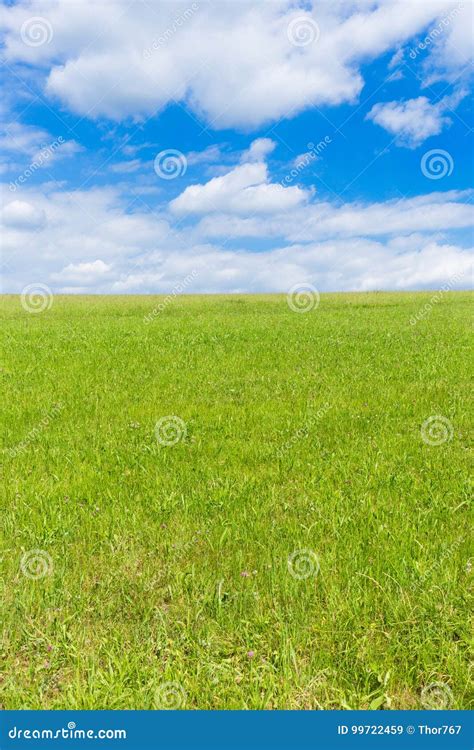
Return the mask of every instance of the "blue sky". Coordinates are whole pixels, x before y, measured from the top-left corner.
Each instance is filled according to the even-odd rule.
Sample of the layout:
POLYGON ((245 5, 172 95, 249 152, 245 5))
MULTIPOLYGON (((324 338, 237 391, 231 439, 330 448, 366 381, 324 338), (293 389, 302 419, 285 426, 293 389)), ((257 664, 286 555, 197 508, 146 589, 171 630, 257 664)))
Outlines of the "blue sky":
POLYGON ((30 284, 42 284, 61 293, 131 293, 284 291, 297 283, 310 283, 321 291, 387 289, 470 288, 472 279, 472 3, 403 0, 326 2, 167 2, 112 0, 90 4, 87 0, 6 2, 1 6, 3 113, 0 139, 4 291, 17 293, 30 284))

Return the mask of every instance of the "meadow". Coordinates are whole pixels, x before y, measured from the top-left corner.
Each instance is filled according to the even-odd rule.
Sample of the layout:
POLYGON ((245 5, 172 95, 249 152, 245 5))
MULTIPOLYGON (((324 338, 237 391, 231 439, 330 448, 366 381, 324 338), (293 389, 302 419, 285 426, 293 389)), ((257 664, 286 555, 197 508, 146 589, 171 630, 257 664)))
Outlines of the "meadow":
POLYGON ((152 709, 468 708, 471 704, 469 672, 471 555, 469 536, 472 489, 469 485, 471 293, 424 293, 322 294, 318 307, 302 314, 289 308, 285 295, 142 297, 55 296, 51 307, 36 315, 23 309, 18 296, 1 297, 3 398, 0 703, 2 708, 152 709))

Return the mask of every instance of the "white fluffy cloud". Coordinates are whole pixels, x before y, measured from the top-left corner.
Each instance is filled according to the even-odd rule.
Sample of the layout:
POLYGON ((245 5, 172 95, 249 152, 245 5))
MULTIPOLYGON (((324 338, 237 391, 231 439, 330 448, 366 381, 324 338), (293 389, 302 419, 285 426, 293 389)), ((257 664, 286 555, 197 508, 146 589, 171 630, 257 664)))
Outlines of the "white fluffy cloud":
POLYGON ((415 148, 430 136, 438 135, 446 127, 453 123, 447 113, 457 105, 466 94, 463 90, 454 95, 446 97, 434 104, 430 103, 427 97, 423 96, 405 101, 393 101, 375 104, 366 117, 387 130, 388 132, 397 136, 397 145, 415 148))
POLYGON ((269 138, 258 138, 252 142, 249 148, 241 155, 241 163, 254 162, 259 162, 265 160, 265 157, 272 153, 275 148, 276 144, 274 141, 269 138))
POLYGON ((240 165, 223 175, 212 179, 203 185, 192 185, 187 187, 184 192, 170 203, 171 210, 177 214, 200 214, 216 212, 228 212, 232 214, 265 214, 280 213, 302 204, 307 200, 309 193, 296 186, 285 188, 269 181, 267 166, 262 162, 254 162, 240 165))
POLYGON ((456 2, 446 5, 444 10, 437 19, 436 23, 432 24, 417 46, 410 51, 409 60, 422 61, 426 86, 438 81, 458 82, 472 74, 473 51, 472 36, 473 14, 473 2, 456 2))
MULTIPOLYGON (((28 0, 0 9, 0 23, 5 31, 5 56, 8 62, 35 63, 46 72, 46 91, 76 113, 89 117, 105 116, 117 120, 150 116, 174 100, 182 101, 214 126, 251 128, 292 115, 314 105, 354 102, 363 87, 362 63, 402 44, 423 31, 454 3, 437 0, 411 3, 404 0, 390 0, 319 3, 295 5, 291 0, 276 0, 267 4, 248 0, 229 3, 190 3, 177 0, 171 3, 140 3, 139 10, 127 0, 63 3, 52 0, 28 0), (32 17, 42 17, 45 43, 38 45, 25 43, 32 17)), ((464 38, 457 18, 447 30, 442 53, 448 60, 450 36, 464 38)))
POLYGON ((92 262, 74 264, 72 263, 68 265, 59 272, 51 275, 51 280, 65 284, 77 284, 82 287, 94 287, 96 283, 103 280, 111 271, 113 267, 98 259, 92 262))
MULTIPOLYGON (((433 288, 457 279, 454 287, 468 288, 471 281, 472 252, 453 241, 453 232, 473 225, 469 203, 472 192, 453 191, 375 204, 348 204, 341 206, 313 200, 295 208, 281 205, 278 211, 253 215, 254 206, 244 214, 207 213, 202 219, 199 214, 192 226, 180 227, 182 216, 177 217, 164 206, 161 210, 131 209, 117 188, 103 188, 67 193, 24 188, 20 199, 11 202, 5 207, 3 232, 5 255, 8 259, 4 282, 9 291, 18 292, 28 283, 39 282, 48 284, 55 292, 166 293, 192 273, 192 282, 185 288, 190 292, 284 291, 297 282, 312 281, 321 291, 349 290, 433 288), (273 239, 273 248, 264 252, 250 252, 245 245, 235 247, 239 237, 250 236, 255 241, 273 239)), ((235 192, 227 201, 227 206, 238 198, 235 192)), ((261 164, 246 165, 261 170, 261 164)), ((245 180, 240 192, 245 194, 245 180)))
POLYGON ((264 217, 251 210, 244 216, 221 213, 205 216, 198 225, 201 236, 208 238, 245 237, 256 238, 283 238, 289 242, 308 242, 330 238, 348 237, 401 236, 416 232, 438 232, 467 228, 473 225, 472 205, 468 202, 473 196, 473 191, 451 191, 376 203, 349 203, 338 206, 326 201, 319 201, 264 217))
POLYGON ((32 231, 40 228, 44 226, 46 219, 46 215, 44 209, 38 207, 26 201, 18 200, 13 200, 4 206, 2 213, 2 223, 5 227, 27 231, 32 231))
POLYGON ((23 124, 19 122, 10 122, 0 135, 0 151, 17 158, 28 156, 32 162, 37 162, 40 167, 59 159, 68 158, 81 151, 82 147, 74 140, 65 140, 62 136, 56 137, 47 131, 43 129, 23 124))

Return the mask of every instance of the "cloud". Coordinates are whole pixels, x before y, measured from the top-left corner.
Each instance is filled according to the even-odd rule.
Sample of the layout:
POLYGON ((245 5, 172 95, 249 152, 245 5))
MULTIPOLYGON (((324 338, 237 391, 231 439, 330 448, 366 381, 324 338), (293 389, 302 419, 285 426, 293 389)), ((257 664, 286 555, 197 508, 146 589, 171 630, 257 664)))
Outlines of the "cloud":
POLYGON ((33 126, 25 125, 19 122, 12 122, 5 125, 3 131, 0 136, 0 150, 12 153, 27 154, 33 156, 41 149, 49 146, 53 143, 59 143, 65 151, 65 155, 68 156, 82 149, 77 142, 72 140, 66 141, 60 136, 56 137, 43 129, 33 126))
POLYGON ((65 292, 140 293, 168 292, 193 272, 192 283, 186 286, 188 292, 232 292, 283 291, 296 282, 309 281, 322 290, 410 289, 450 283, 452 275, 463 273, 460 284, 469 287, 470 249, 462 248, 459 238, 473 226, 472 201, 474 190, 452 190, 387 201, 342 203, 318 199, 314 193, 294 185, 285 187, 272 181, 264 159, 272 150, 274 143, 268 139, 256 139, 245 152, 235 151, 230 155, 235 162, 243 158, 250 161, 235 164, 222 175, 187 187, 173 200, 162 191, 158 197, 129 202, 139 189, 135 179, 109 186, 67 192, 53 182, 37 187, 18 185, 17 199, 7 204, 2 212, 4 249, 10 260, 6 284, 14 292, 33 280, 52 285, 54 289, 65 292))
POLYGON ((452 2, 447 5, 417 44, 411 47, 407 60, 413 65, 412 61, 421 62, 424 78, 423 85, 429 86, 438 81, 447 81, 458 84, 472 77, 473 50, 472 39, 473 9, 472 3, 452 2))
POLYGON ((87 262, 75 264, 69 264, 59 272, 51 275, 52 280, 56 282, 60 282, 68 284, 79 284, 81 288, 86 288, 91 286, 95 286, 96 282, 102 281, 104 277, 108 275, 113 268, 99 259, 92 262, 87 262))
POLYGON ((273 152, 276 146, 276 142, 269 138, 258 138, 251 143, 249 149, 245 150, 241 156, 241 163, 252 162, 259 162, 264 160, 266 156, 273 152))
POLYGON ((127 174, 136 172, 140 170, 147 165, 139 159, 134 159, 132 160, 123 161, 110 165, 110 171, 116 173, 122 174, 127 174))
MULTIPOLYGON (((281 203, 279 209, 255 214, 255 200, 247 201, 245 213, 225 213, 210 211, 188 215, 192 223, 182 227, 182 214, 176 216, 164 205, 148 211, 141 202, 132 213, 128 207, 129 195, 125 198, 116 186, 71 192, 53 189, 43 193, 44 188, 22 188, 20 197, 6 206, 3 213, 3 246, 9 267, 4 275, 6 291, 17 292, 34 280, 50 285, 55 291, 117 293, 167 293, 193 271, 197 272, 187 292, 233 292, 284 291, 299 281, 311 281, 321 290, 349 290, 433 288, 449 282, 453 274, 464 273, 456 288, 469 288, 473 248, 465 248, 453 239, 472 225, 471 191, 448 191, 392 201, 338 205, 312 197, 293 207, 281 203), (251 252, 247 241, 239 243, 244 236, 267 243, 265 251, 251 252)), ((283 195, 289 190, 259 182, 267 176, 264 163, 238 165, 231 173, 245 169, 255 170, 251 187, 273 187, 283 195)), ((245 196, 248 185, 248 179, 239 178, 241 187, 225 194, 224 205, 234 207, 245 196)))
POLYGON ((263 162, 256 162, 237 166, 222 176, 216 177, 204 184, 194 185, 189 186, 175 199, 170 204, 171 212, 178 214, 199 214, 223 211, 237 214, 256 213, 270 214, 287 210, 304 203, 310 194, 296 186, 284 188, 281 185, 269 182, 267 167, 263 162))
POLYGON ((25 125, 19 122, 12 122, 4 126, 4 129, 0 136, 0 150, 11 153, 24 154, 33 155, 39 148, 48 144, 54 139, 48 132, 42 129, 32 126, 25 125))
POLYGON ((221 146, 217 145, 212 145, 201 151, 193 151, 186 154, 186 158, 188 166, 193 166, 201 164, 212 164, 217 162, 221 162, 223 158, 223 154, 221 146))
POLYGON ((208 238, 282 238, 289 242, 312 242, 329 238, 356 237, 399 236, 417 232, 433 232, 467 228, 473 226, 472 205, 468 202, 473 196, 474 191, 451 191, 376 203, 349 203, 338 206, 326 201, 317 201, 287 210, 283 209, 274 215, 262 216, 250 211, 244 216, 221 213, 208 214, 198 224, 200 236, 208 238))
POLYGON ((381 0, 376 3, 359 0, 349 3, 295 3, 291 0, 259 3, 246 0, 236 3, 195 3, 191 13, 187 2, 140 4, 140 12, 126 0, 94 4, 92 11, 89 0, 76 0, 65 5, 54 0, 26 0, 2 9, 0 20, 5 33, 4 54, 8 64, 25 62, 46 71, 46 92, 74 112, 93 119, 103 116, 119 121, 128 118, 143 119, 165 108, 169 102, 180 101, 215 128, 235 127, 249 129, 296 114, 315 105, 331 105, 356 101, 363 87, 362 64, 400 46, 422 32, 446 9, 446 3, 436 0, 414 3, 403 0, 381 0), (17 30, 34 15, 45 19, 46 44, 27 45, 17 30), (90 38, 91 13, 96 34, 90 38))
POLYGON ((453 122, 446 112, 455 108, 468 92, 460 91, 453 95, 443 98, 440 102, 433 104, 424 96, 404 101, 393 101, 375 104, 365 118, 381 126, 390 133, 397 136, 396 144, 410 148, 415 148, 431 136, 437 135, 453 122))
POLYGON ((82 146, 74 140, 65 140, 62 136, 54 137, 43 129, 32 126, 25 125, 19 122, 12 122, 6 125, 0 136, 0 153, 4 159, 2 172, 23 172, 23 180, 29 176, 38 169, 50 167, 53 163, 61 159, 69 158, 84 150, 82 146), (25 174, 24 156, 28 156, 29 164, 25 167, 31 174, 25 174))
POLYGON ((84 148, 74 140, 65 141, 62 137, 60 139, 51 142, 44 147, 40 149, 33 155, 32 160, 33 163, 37 163, 41 166, 49 165, 56 161, 72 157, 79 153, 83 152, 84 148))
POLYGON ((35 206, 28 202, 19 200, 14 200, 6 205, 3 209, 2 214, 2 222, 5 227, 29 231, 40 229, 45 225, 46 219, 46 215, 44 210, 35 206))
POLYGON ((391 70, 399 66, 403 61, 404 56, 404 52, 403 48, 399 48, 394 54, 390 60, 388 64, 388 69, 391 70))

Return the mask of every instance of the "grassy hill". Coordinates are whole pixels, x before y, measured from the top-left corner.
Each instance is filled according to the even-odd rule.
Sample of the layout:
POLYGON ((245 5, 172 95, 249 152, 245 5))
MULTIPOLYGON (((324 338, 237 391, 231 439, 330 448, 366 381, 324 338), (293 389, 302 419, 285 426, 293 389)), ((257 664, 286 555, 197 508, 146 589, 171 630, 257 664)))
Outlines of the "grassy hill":
POLYGON ((469 351, 473 296, 468 293, 444 293, 435 302, 432 293, 322 294, 318 307, 302 314, 291 310, 284 295, 157 297, 55 297, 51 308, 34 315, 21 307, 19 297, 1 297, 3 410, 2 497, 0 705, 4 708, 377 708, 468 707, 469 582, 472 578, 469 545, 469 351))

